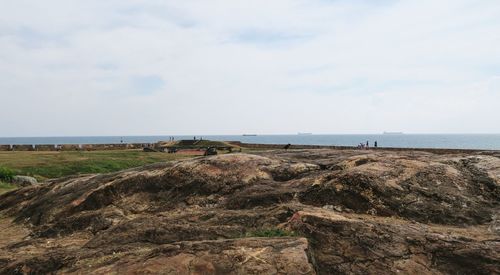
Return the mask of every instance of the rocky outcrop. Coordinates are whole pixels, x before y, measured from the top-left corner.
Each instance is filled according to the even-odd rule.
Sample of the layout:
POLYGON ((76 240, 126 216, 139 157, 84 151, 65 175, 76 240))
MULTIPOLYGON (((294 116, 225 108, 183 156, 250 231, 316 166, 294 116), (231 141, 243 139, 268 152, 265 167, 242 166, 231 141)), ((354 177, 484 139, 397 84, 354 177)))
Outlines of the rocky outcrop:
POLYGON ((490 234, 478 235, 463 228, 447 227, 429 225, 391 218, 384 218, 360 215, 340 215, 331 211, 322 211, 315 209, 310 209, 297 212, 291 220, 289 226, 311 239, 316 241, 311 243, 311 250, 315 252, 314 257, 319 270, 324 274, 394 274, 398 273, 411 274, 437 274, 441 273, 458 274, 497 274, 500 270, 500 244, 497 236, 490 234))
POLYGON ((347 150, 281 150, 249 154, 228 154, 147 166, 111 174, 65 178, 12 191, 0 197, 1 225, 10 235, 0 243, 0 271, 4 273, 137 273, 201 274, 390 274, 400 273, 447 274, 491 274, 500 272, 498 219, 500 206, 500 159, 494 155, 436 155, 431 153, 347 150))

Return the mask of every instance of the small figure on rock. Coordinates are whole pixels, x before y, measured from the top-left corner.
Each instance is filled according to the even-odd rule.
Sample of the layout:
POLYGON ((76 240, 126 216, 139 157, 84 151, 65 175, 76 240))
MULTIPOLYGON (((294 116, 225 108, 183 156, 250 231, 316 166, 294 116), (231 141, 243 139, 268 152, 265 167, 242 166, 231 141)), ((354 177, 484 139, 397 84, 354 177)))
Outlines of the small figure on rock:
POLYGON ((289 144, 285 145, 284 148, 286 150, 288 150, 291 146, 290 142, 289 144))

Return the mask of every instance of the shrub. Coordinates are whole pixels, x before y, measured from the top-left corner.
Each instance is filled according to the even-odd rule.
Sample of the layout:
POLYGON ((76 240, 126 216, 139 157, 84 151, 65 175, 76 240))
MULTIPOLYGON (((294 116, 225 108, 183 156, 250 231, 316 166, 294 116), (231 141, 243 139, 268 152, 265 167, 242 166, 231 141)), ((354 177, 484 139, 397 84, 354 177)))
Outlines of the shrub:
POLYGON ((10 182, 12 181, 15 174, 14 173, 11 169, 5 167, 1 167, 0 165, 0 181, 10 182))

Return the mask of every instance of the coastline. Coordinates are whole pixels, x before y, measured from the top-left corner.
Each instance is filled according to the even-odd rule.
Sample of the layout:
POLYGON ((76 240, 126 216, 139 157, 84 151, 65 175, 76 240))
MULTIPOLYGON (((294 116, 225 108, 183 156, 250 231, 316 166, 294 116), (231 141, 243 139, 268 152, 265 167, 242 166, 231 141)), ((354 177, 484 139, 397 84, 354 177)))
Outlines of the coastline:
POLYGON ((62 145, 71 146, 89 144, 95 147, 98 144, 117 144, 152 144, 163 141, 167 141, 172 138, 177 141, 180 140, 191 140, 195 137, 199 139, 225 141, 238 141, 243 143, 256 144, 279 144, 333 146, 342 146, 351 147, 368 141, 372 146, 376 140, 379 147, 402 148, 472 149, 485 150, 500 150, 500 134, 414 134, 394 135, 372 134, 323 134, 303 135, 292 134, 288 135, 261 135, 253 136, 231 135, 197 135, 193 136, 189 135, 159 136, 95 136, 91 137, 87 136, 47 137, 0 137, 0 146, 4 145, 62 145))
MULTIPOLYGON (((90 151, 113 150, 129 150, 149 148, 154 148, 158 143, 111 143, 109 144, 60 144, 58 145, 44 144, 24 145, 26 144, 12 145, 0 145, 0 151, 90 151)), ((500 150, 490 149, 473 149, 451 148, 432 148, 410 147, 371 147, 367 150, 407 151, 419 151, 440 154, 467 153, 500 153, 500 150)), ((275 149, 283 149, 287 144, 250 143, 238 141, 226 141, 226 143, 239 147, 251 149, 260 149, 264 150, 275 149)), ((328 145, 291 144, 289 149, 324 149, 347 150, 366 150, 364 149, 360 149, 356 146, 328 145)))

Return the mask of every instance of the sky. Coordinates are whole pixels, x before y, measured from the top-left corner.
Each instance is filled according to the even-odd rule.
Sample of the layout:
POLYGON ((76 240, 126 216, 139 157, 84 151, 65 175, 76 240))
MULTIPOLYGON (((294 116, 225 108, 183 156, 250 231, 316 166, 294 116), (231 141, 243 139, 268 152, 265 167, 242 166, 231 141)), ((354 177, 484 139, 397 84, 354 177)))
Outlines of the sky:
POLYGON ((187 0, 179 1, 157 0, 44 0, 0 0, 0 136, 162 135, 201 134, 293 134, 301 131, 322 134, 357 134, 402 131, 408 133, 500 133, 500 1, 434 0, 404 1, 376 0, 187 0))

